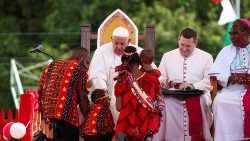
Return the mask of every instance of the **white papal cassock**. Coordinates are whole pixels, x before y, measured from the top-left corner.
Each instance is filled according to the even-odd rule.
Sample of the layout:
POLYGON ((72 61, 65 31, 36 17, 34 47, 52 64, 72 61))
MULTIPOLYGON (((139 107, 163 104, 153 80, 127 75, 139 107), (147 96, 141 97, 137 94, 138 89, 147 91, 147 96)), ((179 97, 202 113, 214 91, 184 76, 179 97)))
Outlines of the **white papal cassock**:
POLYGON ((231 85, 233 84, 228 83, 228 79, 231 73, 249 73, 249 66, 250 44, 245 48, 237 48, 231 44, 223 48, 218 55, 210 71, 211 75, 217 76, 218 82, 223 88, 216 96, 213 103, 214 120, 215 126, 215 141, 232 141, 245 140, 243 132, 244 114, 243 101, 243 97, 245 94, 246 88, 242 85, 237 84, 231 85))
MULTIPOLYGON (((201 109, 203 124, 203 132, 205 140, 210 141, 212 140, 210 132, 210 127, 212 123, 212 113, 210 112, 209 105, 211 104, 211 100, 210 95, 211 87, 209 78, 208 73, 213 62, 213 59, 211 55, 199 49, 195 48, 191 55, 187 57, 183 57, 180 53, 178 49, 165 53, 162 58, 159 68, 162 74, 160 80, 162 84, 167 81, 180 82, 178 83, 188 82, 193 84, 194 88, 205 91, 205 94, 200 97, 200 101, 201 109)), ((187 141, 191 140, 191 136, 189 134, 189 119, 186 106, 186 101, 180 101, 172 97, 168 96, 164 98, 166 103, 165 109, 163 113, 163 120, 159 132, 154 136, 153 141, 187 141)))
MULTIPOLYGON (((108 90, 108 93, 111 99, 110 108, 111 109, 115 124, 116 124, 118 117, 119 112, 116 109, 115 103, 116 99, 114 93, 114 82, 113 78, 118 74, 115 71, 115 67, 121 64, 121 56, 117 55, 113 52, 113 48, 112 43, 108 43, 96 49, 93 56, 90 64, 89 73, 89 79, 92 85, 91 86, 91 90, 98 89, 104 89, 108 90)), ((142 52, 142 48, 129 44, 130 45, 136 47, 138 53, 142 52)))

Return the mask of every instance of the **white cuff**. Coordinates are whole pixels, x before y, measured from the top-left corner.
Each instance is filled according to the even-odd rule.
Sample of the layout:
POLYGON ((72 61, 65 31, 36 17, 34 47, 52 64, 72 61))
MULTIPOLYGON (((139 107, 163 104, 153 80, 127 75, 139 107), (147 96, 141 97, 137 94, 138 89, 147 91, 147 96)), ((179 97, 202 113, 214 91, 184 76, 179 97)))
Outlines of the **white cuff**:
POLYGON ((106 89, 107 91, 107 86, 106 81, 101 78, 93 78, 91 81, 90 79, 91 83, 91 87, 94 89, 106 89))

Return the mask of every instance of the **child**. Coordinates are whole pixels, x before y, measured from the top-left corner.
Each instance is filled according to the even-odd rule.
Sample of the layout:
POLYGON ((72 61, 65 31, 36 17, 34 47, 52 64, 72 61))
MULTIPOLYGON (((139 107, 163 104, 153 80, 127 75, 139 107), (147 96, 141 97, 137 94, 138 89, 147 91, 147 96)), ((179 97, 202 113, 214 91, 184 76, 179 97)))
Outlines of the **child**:
POLYGON ((102 89, 97 89, 95 90, 94 90, 91 96, 91 99, 94 104, 91 107, 87 117, 84 123, 83 122, 80 129, 80 133, 81 135, 84 139, 84 141, 111 141, 112 138, 114 134, 114 123, 111 111, 109 108, 110 104, 110 98, 106 95, 106 91, 102 89))
POLYGON ((140 58, 139 54, 136 52, 136 48, 132 46, 128 46, 124 49, 124 53, 121 58, 122 65, 116 67, 116 71, 119 75, 114 79, 117 80, 115 85, 114 90, 116 98, 116 107, 118 111, 120 111, 119 117, 117 122, 116 131, 116 138, 120 141, 120 140, 133 141, 151 141, 155 133, 157 133, 160 125, 160 110, 158 107, 156 100, 160 91, 160 84, 158 78, 161 73, 157 70, 152 68, 146 71, 142 70, 144 68, 140 68, 141 60, 146 59, 146 65, 150 67, 153 59, 150 61, 144 53, 145 51, 142 52, 142 57, 146 57, 144 58, 140 58))
MULTIPOLYGON (((151 64, 153 63, 154 58, 153 51, 150 49, 146 49, 142 50, 140 54, 141 66, 143 67, 140 69, 146 72, 154 73, 159 76, 161 75, 159 70, 155 69, 154 70, 151 64)), ((162 111, 165 106, 163 105, 165 105, 161 91, 159 92, 158 92, 157 96, 157 100, 156 100, 157 102, 155 103, 160 111, 162 111)))
POLYGON ((153 69, 152 65, 151 65, 153 62, 154 58, 153 51, 149 49, 145 49, 141 51, 140 56, 141 64, 142 68, 140 68, 144 71, 152 71, 153 69))

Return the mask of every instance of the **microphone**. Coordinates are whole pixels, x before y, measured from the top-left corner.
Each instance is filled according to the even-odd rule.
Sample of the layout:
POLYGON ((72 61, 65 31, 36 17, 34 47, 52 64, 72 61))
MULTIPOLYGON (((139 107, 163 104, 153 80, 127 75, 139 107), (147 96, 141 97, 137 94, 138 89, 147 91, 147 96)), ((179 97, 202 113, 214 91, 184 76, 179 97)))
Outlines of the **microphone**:
POLYGON ((56 59, 51 55, 41 50, 43 50, 43 45, 40 45, 35 48, 29 51, 29 53, 41 53, 46 55, 50 57, 54 60, 56 59))
POLYGON ((29 51, 29 53, 31 53, 42 52, 43 46, 44 45, 40 45, 35 48, 29 51))

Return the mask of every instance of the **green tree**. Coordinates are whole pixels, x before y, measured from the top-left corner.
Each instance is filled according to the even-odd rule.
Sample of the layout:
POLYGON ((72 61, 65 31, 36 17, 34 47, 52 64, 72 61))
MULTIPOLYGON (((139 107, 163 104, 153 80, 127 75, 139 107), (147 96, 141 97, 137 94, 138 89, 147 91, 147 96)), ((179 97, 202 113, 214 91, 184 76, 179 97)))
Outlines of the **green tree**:
MULTIPOLYGON (((4 82, 0 86, 0 108, 14 107, 9 88, 9 80, 10 58, 14 58, 29 65, 39 61, 49 59, 45 56, 40 54, 29 54, 28 51, 32 48, 40 44, 44 45, 45 51, 50 53, 56 58, 66 58, 70 49, 75 47, 80 46, 80 26, 84 24, 90 24, 93 32, 97 32, 99 26, 108 15, 118 8, 125 12, 137 25, 140 34, 144 33, 147 24, 154 24, 156 28, 156 61, 159 61, 164 53, 177 47, 177 43, 179 31, 185 27, 191 27, 197 30, 199 35, 199 43, 198 47, 211 53, 215 58, 217 54, 222 47, 222 41, 226 27, 217 24, 222 8, 220 4, 214 4, 209 0, 176 0, 161 0, 157 1, 147 0, 129 0, 125 1, 111 0, 102 1, 96 0, 73 0, 69 1, 65 0, 45 0, 41 1, 31 0, 20 0, 16 1, 2 0, 0 3, 0 45, 1 49, 0 54, 0 71, 1 69, 0 79, 4 82)), ((250 1, 246 0, 241 0, 241 17, 250 18, 250 13, 248 9, 250 5, 250 1)), ((26 85, 37 85, 35 82, 22 77, 22 82, 26 85)), ((95 43, 92 41, 91 51, 95 51, 95 43)), ((39 74, 41 70, 34 72, 39 74)), ((145 45, 140 43, 142 47, 145 45)))

